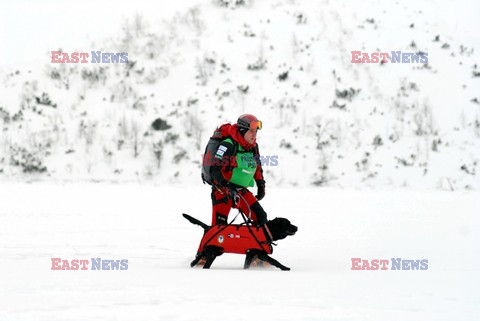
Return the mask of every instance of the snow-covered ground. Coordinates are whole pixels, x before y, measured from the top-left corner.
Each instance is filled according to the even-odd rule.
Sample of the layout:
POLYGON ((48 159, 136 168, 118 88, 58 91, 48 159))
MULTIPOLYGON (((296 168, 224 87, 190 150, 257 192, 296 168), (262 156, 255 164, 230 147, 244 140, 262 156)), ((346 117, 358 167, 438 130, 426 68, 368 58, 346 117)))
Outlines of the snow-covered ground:
POLYGON ((269 188, 262 203, 270 217, 287 217, 300 228, 297 234, 279 242, 272 256, 293 269, 287 273, 277 270, 242 270, 244 256, 229 254, 218 257, 211 270, 197 270, 189 267, 202 234, 202 229, 187 222, 180 214, 186 212, 208 223, 210 219, 209 191, 206 186, 191 188, 134 184, 50 183, 1 183, 0 228, 0 320, 325 320, 480 320, 480 298, 477 293, 480 282, 480 194, 472 192, 352 191, 325 189, 295 189, 269 188), (74 259, 128 259, 128 271, 51 271, 51 258, 74 259), (351 258, 374 259, 428 259, 428 270, 392 271, 351 271, 351 258))

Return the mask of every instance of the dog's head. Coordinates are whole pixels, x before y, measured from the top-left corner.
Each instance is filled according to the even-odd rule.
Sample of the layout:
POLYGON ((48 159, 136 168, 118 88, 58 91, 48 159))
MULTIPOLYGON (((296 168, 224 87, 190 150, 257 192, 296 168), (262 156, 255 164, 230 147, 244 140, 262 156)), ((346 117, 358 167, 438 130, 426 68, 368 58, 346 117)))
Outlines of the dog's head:
POLYGON ((298 229, 295 225, 291 224, 289 220, 284 218, 276 218, 267 222, 267 225, 272 235, 274 241, 286 238, 287 236, 291 236, 295 234, 296 233, 298 229))

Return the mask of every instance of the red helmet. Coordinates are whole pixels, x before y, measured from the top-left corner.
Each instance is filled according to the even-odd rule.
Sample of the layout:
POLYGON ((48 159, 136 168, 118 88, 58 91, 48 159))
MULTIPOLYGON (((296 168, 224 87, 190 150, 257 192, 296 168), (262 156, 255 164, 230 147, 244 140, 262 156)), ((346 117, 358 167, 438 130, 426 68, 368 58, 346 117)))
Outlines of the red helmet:
POLYGON ((262 121, 258 120, 254 115, 248 114, 244 114, 238 117, 237 123, 239 127, 239 128, 250 129, 261 129, 262 127, 262 121))

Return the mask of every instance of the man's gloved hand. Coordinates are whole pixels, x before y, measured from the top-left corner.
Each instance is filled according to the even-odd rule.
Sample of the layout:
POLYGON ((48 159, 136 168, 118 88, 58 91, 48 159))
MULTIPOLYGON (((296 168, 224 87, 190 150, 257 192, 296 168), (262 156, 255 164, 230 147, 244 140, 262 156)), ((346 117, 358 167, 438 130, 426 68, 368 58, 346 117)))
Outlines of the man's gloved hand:
POLYGON ((257 195, 255 197, 259 200, 263 199, 265 195, 265 181, 263 180, 258 180, 256 181, 257 187, 257 195))

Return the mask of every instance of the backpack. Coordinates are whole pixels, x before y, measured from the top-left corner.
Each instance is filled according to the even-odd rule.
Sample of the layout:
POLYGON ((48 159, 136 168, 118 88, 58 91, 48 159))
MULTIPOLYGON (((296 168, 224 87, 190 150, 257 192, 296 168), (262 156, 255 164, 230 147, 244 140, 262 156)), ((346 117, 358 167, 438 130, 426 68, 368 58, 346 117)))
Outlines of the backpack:
MULTIPOLYGON (((211 176, 212 163, 214 156, 217 151, 218 147, 222 141, 226 139, 231 137, 229 134, 229 129, 232 125, 228 123, 222 125, 215 130, 213 134, 210 138, 206 146, 204 154, 202 156, 202 163, 201 176, 204 184, 206 183, 210 185, 214 184, 211 176)), ((235 156, 238 147, 238 143, 232 139, 234 146, 234 154, 235 156)))

